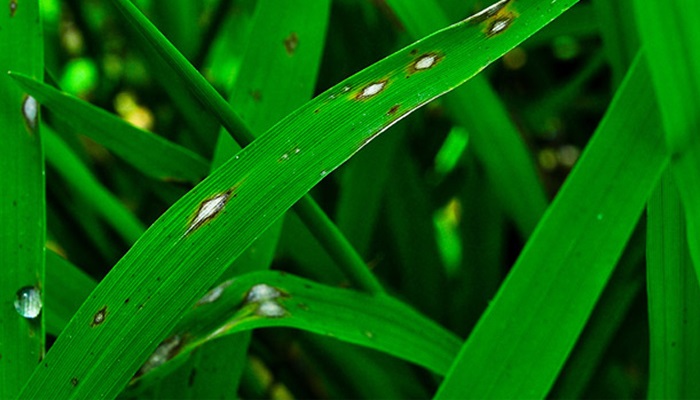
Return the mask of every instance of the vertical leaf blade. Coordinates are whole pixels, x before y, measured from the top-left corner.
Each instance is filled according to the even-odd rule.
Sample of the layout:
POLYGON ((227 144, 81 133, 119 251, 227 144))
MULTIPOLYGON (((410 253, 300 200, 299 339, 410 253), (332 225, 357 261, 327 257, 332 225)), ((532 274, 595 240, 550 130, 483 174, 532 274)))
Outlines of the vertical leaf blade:
POLYGON ((466 342, 437 394, 437 398, 543 398, 549 390, 585 324, 617 261, 641 213, 646 200, 667 162, 660 125, 646 66, 638 57, 595 135, 524 249, 500 290, 466 342))
POLYGON ((42 145, 39 129, 39 106, 34 100, 27 97, 5 73, 9 70, 17 70, 38 78, 43 75, 43 43, 38 1, 11 1, 5 2, 0 17, 0 108, 0 122, 2 141, 0 148, 0 222, 0 265, 4 274, 0 282, 0 295, 2 307, 0 314, 0 398, 15 398, 37 364, 43 356, 44 336, 43 313, 30 319, 24 318, 17 313, 13 304, 20 289, 26 287, 34 288, 39 294, 43 287, 45 226, 45 211, 42 145))

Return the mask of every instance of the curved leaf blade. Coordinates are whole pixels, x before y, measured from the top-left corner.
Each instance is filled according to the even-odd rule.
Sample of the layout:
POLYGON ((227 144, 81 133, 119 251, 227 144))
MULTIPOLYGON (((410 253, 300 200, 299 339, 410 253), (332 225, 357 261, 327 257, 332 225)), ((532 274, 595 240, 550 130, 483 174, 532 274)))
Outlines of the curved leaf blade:
POLYGON ((224 283, 216 288, 216 300, 204 304, 199 303, 184 316, 172 334, 184 339, 177 356, 180 357, 209 341, 239 332, 258 328, 275 327, 291 327, 327 336, 387 353, 424 367, 440 375, 444 375, 459 349, 461 341, 454 335, 403 303, 385 295, 374 296, 345 289, 334 288, 278 271, 261 271, 244 275, 224 283), (283 317, 266 317, 261 310, 265 301, 250 302, 251 292, 263 286, 280 292, 280 296, 271 301, 285 313, 283 317))
POLYGON ((523 0, 519 2, 501 2, 476 16, 439 31, 399 51, 340 83, 288 116, 218 169, 162 215, 112 270, 75 315, 22 392, 24 398, 42 397, 48 390, 58 397, 114 397, 172 327, 180 315, 253 240, 325 176, 401 118, 433 99, 466 81, 498 57, 525 39, 576 2, 572 0, 549 1, 523 0), (504 26, 502 18, 511 18, 504 26))
POLYGON ((668 161, 663 142, 660 117, 655 107, 648 69, 638 56, 619 92, 579 161, 530 239, 496 296, 468 339, 437 394, 436 398, 544 398, 568 356, 609 278, 655 184, 668 161))
POLYGON ((24 75, 20 73, 10 74, 17 82, 43 105, 47 107, 76 131, 86 135, 109 149, 146 175, 156 179, 195 182, 203 178, 208 173, 208 163, 200 156, 155 134, 150 133, 133 126, 116 116, 108 112, 24 75))

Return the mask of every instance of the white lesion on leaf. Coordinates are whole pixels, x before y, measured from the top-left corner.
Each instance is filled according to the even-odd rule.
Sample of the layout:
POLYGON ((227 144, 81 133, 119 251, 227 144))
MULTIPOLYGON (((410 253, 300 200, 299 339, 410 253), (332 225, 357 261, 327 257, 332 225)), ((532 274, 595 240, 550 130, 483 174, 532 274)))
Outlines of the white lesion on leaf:
POLYGON ((366 99, 374 96, 384 90, 389 80, 385 79, 378 81, 374 82, 367 85, 354 97, 357 99, 366 99))
POLYGON ((206 200, 201 203, 184 236, 190 235, 189 234, 217 216, 221 212, 232 195, 233 189, 227 191, 216 195, 206 200))

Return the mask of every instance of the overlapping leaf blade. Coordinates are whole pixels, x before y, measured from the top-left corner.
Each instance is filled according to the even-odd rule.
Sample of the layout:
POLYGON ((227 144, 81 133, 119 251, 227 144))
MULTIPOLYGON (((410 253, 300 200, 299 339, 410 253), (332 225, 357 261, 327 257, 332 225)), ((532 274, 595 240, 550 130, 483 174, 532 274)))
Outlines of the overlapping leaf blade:
POLYGON ((112 270, 72 319, 22 393, 25 398, 41 397, 49 390, 58 397, 114 397, 147 356, 174 325, 178 317, 249 243, 327 174, 399 119, 434 98, 452 89, 480 71, 483 67, 526 38, 576 2, 572 0, 558 2, 522 0, 515 11, 510 3, 502 2, 475 17, 442 30, 394 54, 340 83, 287 117, 217 170, 173 206, 146 232, 129 252, 112 270), (510 18, 505 28, 496 22, 503 14, 510 18), (199 210, 214 211, 208 218, 198 217, 199 210))

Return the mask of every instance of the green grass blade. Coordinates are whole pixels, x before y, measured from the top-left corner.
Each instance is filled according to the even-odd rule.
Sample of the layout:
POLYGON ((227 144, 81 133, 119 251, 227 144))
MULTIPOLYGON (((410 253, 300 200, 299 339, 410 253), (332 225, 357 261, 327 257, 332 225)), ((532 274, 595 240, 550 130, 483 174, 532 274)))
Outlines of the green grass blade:
MULTIPOLYGON (((546 209, 547 201, 543 186, 538 177, 536 167, 516 126, 511 120, 507 109, 484 76, 476 77, 446 97, 448 109, 456 121, 468 130, 475 154, 484 165, 491 184, 508 214, 515 222, 523 237, 528 237, 546 209)), ((435 0, 423 0, 416 2, 409 2, 398 0, 389 0, 389 4, 414 38, 421 37, 447 24, 447 19, 435 0)), ((513 2, 513 7, 519 8, 519 3, 513 2)))
POLYGON ((425 182, 421 179, 416 163, 407 154, 407 147, 405 143, 394 158, 392 169, 392 178, 387 184, 385 200, 386 212, 393 244, 395 245, 401 268, 396 272, 401 275, 399 279, 400 291, 416 308, 437 321, 442 321, 446 316, 446 306, 447 300, 441 293, 447 285, 446 269, 438 251, 433 222, 433 209, 425 182))
POLYGON ((392 133, 379 138, 350 161, 344 169, 339 180, 340 186, 340 191, 336 215, 336 220, 339 228, 362 256, 367 257, 375 227, 380 213, 380 208, 386 184, 390 177, 391 165, 405 132, 401 123, 392 128, 392 133))
POLYGON ((666 135, 666 143, 672 155, 672 168, 678 189, 685 209, 688 244, 695 269, 700 280, 700 173, 700 120, 697 115, 700 104, 700 78, 697 73, 700 69, 700 25, 696 23, 694 16, 700 13, 700 3, 690 0, 681 0, 674 3, 674 7, 664 3, 641 1, 634 2, 640 36, 651 71, 651 78, 656 90, 666 135))
POLYGON ((607 58, 612 70, 613 77, 613 81, 616 87, 622 81, 629 66, 633 60, 639 48, 639 39, 637 35, 637 30, 634 18, 629 17, 630 10, 633 5, 633 0, 619 0, 615 1, 595 0, 591 2, 596 13, 596 18, 599 22, 599 28, 607 58))
POLYGON ((250 243, 324 177, 401 118, 433 99, 455 88, 574 4, 576 0, 556 1, 524 0, 516 4, 510 3, 491 16, 494 8, 437 32, 393 54, 338 84, 286 117, 204 180, 161 216, 109 273, 75 315, 22 392, 24 398, 43 397, 48 390, 56 397, 113 397, 121 390, 134 372, 174 326, 181 313, 197 299, 250 243), (514 19, 504 27, 498 20, 504 13, 514 19), (487 42, 490 50, 481 51, 487 42))
POLYGON ((46 332, 57 336, 65 326, 91 292, 96 287, 97 282, 67 260, 52 251, 46 251, 46 332))
POLYGON ((73 192, 83 199, 92 207, 94 211, 112 226, 122 237, 126 242, 130 244, 136 241, 146 229, 144 225, 108 189, 103 186, 91 172, 63 141, 52 131, 44 125, 44 137, 46 153, 46 158, 49 164, 58 171, 73 192))
MULTIPOLYGON (((290 112, 311 98, 320 61, 330 5, 328 0, 298 4, 276 0, 263 0, 258 3, 251 30, 249 46, 230 97, 230 103, 236 105, 242 117, 254 132, 262 133, 290 112), (298 40, 303 40, 304 47, 297 48, 298 40), (295 7, 294 12, 290 13, 290 7, 295 7)), ((198 398, 227 398, 237 396, 238 386, 250 340, 250 333, 246 332, 210 343, 204 346, 178 370, 163 380, 157 390, 161 397, 198 398), (193 374, 197 377, 193 380, 188 379, 193 374)), ((220 281, 246 272, 268 269, 272 262, 279 237, 283 220, 280 219, 252 244, 231 266, 221 277, 220 281)), ((226 132, 221 131, 211 167, 216 168, 235 154, 240 148, 226 132)))
POLYGON ((671 171, 668 169, 649 201, 648 210, 647 245, 647 281, 649 308, 650 348, 650 362, 648 398, 700 398, 700 383, 696 378, 700 372, 698 361, 700 350, 698 339, 700 335, 700 287, 688 251, 683 208, 671 171))
POLYGON ((43 72, 43 43, 38 1, 20 1, 12 0, 4 3, 0 18, 0 128, 2 143, 0 147, 0 217, 2 224, 0 231, 0 267, 2 271, 0 282, 0 293, 2 308, 0 312, 0 399, 14 399, 44 354, 44 313, 27 312, 28 319, 22 316, 14 309, 20 290, 28 288, 21 293, 32 293, 32 300, 42 301, 44 282, 45 202, 44 167, 39 117, 39 105, 16 86, 5 72, 13 69, 41 79, 43 72))
MULTIPOLYGON (((148 20, 129 0, 112 0, 126 21, 143 37, 145 47, 154 54, 154 59, 169 66, 168 73, 174 73, 187 83, 186 88, 213 114, 240 145, 244 146, 252 142, 255 137, 246 124, 206 80, 148 20)), ((371 293, 381 293, 384 289, 369 271, 361 258, 338 229, 309 196, 304 196, 298 203, 295 208, 310 230, 344 271, 353 284, 371 293)), ((280 43, 290 52, 295 53, 299 38, 291 34, 280 43)))
POLYGON ((460 339, 402 303, 385 295, 375 296, 318 284, 311 281, 275 271, 262 271, 241 276, 221 286, 223 290, 214 302, 198 305, 186 315, 174 330, 175 334, 188 339, 183 343, 179 354, 183 354, 210 340, 238 332, 262 327, 291 327, 333 337, 340 340, 381 351, 424 367, 438 374, 445 374, 459 347, 460 339), (278 291, 279 296, 271 300, 249 301, 256 292, 278 291))
POLYGON ((638 58, 587 148, 537 228, 493 301, 466 342, 438 393, 436 398, 541 398, 546 395, 585 324, 617 261, 641 213, 646 200, 667 162, 660 126, 646 65, 638 58))
POLYGON ((159 180, 171 180, 197 182, 207 174, 208 163, 198 155, 159 136, 137 128, 116 116, 90 104, 19 73, 10 75, 18 82, 20 86, 53 112, 55 117, 61 119, 74 130, 89 137, 107 148, 146 175, 159 180))
POLYGON ((642 229, 638 228, 632 238, 625 253, 622 257, 589 320, 561 373, 548 397, 562 399, 583 398, 591 380, 599 370, 612 341, 620 329, 631 308, 644 286, 643 271, 644 253, 642 229))

